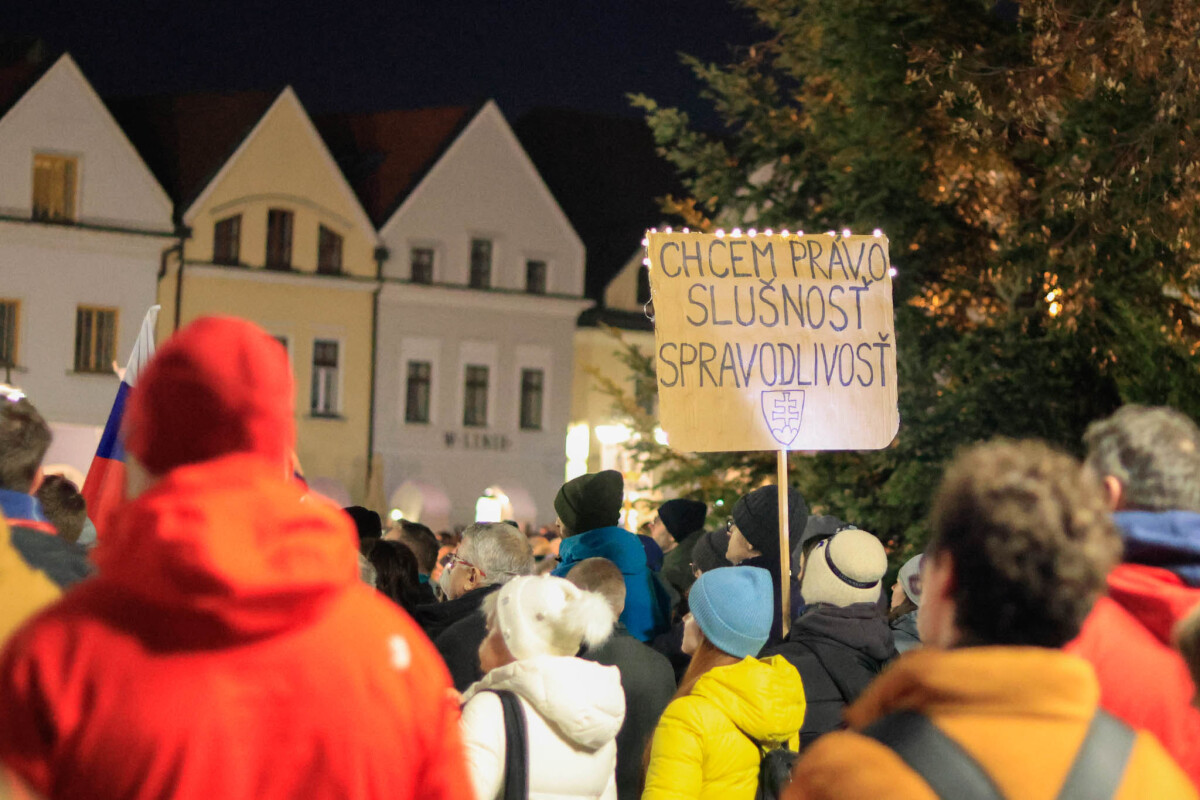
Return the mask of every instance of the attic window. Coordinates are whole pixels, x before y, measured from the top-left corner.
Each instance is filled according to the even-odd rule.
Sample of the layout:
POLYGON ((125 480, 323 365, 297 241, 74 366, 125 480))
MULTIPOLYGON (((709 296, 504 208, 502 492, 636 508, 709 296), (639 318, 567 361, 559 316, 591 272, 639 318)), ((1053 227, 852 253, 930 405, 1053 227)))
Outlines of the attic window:
POLYGON ((318 245, 318 272, 325 274, 339 274, 342 270, 342 259, 343 237, 321 224, 319 228, 318 245))
POLYGON ((294 215, 291 211, 279 209, 270 209, 268 213, 266 265, 268 268, 286 270, 291 268, 293 219, 294 215))
POLYGON ((78 170, 78 162, 76 158, 38 153, 34 155, 33 178, 32 216, 36 220, 60 222, 73 222, 76 217, 76 190, 78 170))

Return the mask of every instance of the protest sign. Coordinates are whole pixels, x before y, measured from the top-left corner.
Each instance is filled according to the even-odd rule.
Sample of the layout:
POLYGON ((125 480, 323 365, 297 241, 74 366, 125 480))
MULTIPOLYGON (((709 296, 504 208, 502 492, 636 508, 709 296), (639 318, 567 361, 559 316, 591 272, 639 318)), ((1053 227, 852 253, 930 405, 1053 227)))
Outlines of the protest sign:
POLYGON ((655 328, 660 422, 673 448, 681 451, 828 450, 880 449, 889 445, 898 430, 896 358, 892 302, 892 273, 886 236, 877 235, 731 235, 651 231, 646 238, 655 328))

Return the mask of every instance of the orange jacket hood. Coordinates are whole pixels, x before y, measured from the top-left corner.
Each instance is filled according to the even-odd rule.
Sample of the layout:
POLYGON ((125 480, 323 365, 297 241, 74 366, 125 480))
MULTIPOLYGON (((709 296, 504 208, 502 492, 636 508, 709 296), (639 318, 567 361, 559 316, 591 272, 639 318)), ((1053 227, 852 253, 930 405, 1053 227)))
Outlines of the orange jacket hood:
POLYGON ((328 598, 357 580, 355 533, 345 514, 283 476, 281 468, 257 456, 240 454, 182 467, 169 473, 144 494, 120 507, 93 554, 100 573, 98 579, 146 606, 145 623, 169 638, 177 631, 190 639, 205 632, 221 641, 258 637, 305 624, 320 611, 328 598))

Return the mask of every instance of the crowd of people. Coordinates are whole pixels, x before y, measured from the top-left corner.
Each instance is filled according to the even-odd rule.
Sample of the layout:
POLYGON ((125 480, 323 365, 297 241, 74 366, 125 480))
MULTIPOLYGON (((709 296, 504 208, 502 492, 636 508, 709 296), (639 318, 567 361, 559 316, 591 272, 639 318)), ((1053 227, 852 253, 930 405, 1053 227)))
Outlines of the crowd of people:
POLYGON ((510 522, 480 522, 442 535, 408 519, 387 525, 369 508, 340 508, 310 490, 290 467, 295 440, 293 379, 282 345, 250 322, 209 316, 168 339, 140 376, 128 401, 123 428, 126 498, 96 527, 75 485, 42 469, 51 431, 29 398, 0 397, 0 796, 58 798, 426 798, 430 800, 866 798, 1198 798, 1200 769, 1200 427, 1170 408, 1127 406, 1088 428, 1083 461, 1038 441, 996 439, 967 448, 949 463, 934 494, 929 538, 922 553, 888 553, 874 533, 812 510, 800 492, 788 487, 786 530, 780 530, 777 486, 748 491, 717 524, 700 498, 667 499, 641 534, 623 528, 624 480, 615 470, 586 474, 564 483, 553 501, 557 530, 526 533, 510 522))

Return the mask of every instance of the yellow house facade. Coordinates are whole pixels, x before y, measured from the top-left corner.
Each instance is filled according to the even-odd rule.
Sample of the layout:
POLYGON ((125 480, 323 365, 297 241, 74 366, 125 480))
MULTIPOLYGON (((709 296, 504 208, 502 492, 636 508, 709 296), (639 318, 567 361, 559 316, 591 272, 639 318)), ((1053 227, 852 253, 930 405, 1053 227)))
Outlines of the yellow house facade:
POLYGON ((175 102, 178 126, 189 126, 187 136, 202 137, 207 120, 223 130, 212 133, 217 143, 199 137, 192 148, 171 142, 174 157, 193 161, 178 165, 176 188, 182 202, 180 247, 163 263, 158 288, 160 340, 202 314, 228 314, 250 319, 281 340, 289 351, 296 384, 295 413, 298 437, 297 452, 306 477, 315 488, 346 504, 365 502, 368 494, 371 435, 374 322, 378 291, 377 237, 373 226, 290 86, 278 95, 239 140, 229 134, 253 116, 232 100, 227 114, 201 112, 214 98, 198 99, 189 110, 186 97, 175 102), (235 146, 227 158, 220 155, 222 134, 235 146), (204 174, 205 178, 188 185, 188 177, 204 174))

